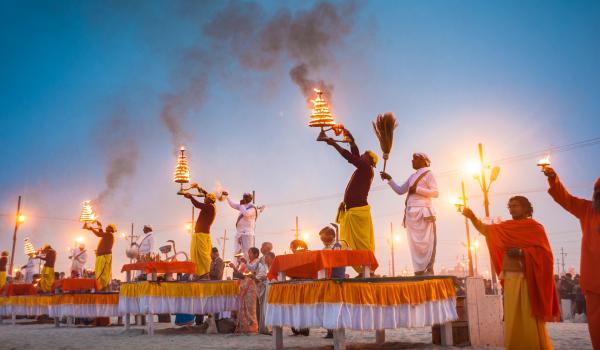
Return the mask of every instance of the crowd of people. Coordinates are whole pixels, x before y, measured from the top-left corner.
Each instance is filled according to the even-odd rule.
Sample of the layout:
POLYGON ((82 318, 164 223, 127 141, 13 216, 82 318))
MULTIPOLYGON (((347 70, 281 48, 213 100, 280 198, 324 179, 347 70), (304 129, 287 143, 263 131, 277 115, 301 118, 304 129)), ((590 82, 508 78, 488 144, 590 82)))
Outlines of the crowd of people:
MULTIPOLYGON (((548 181, 550 197, 580 221, 582 232, 581 274, 573 278, 568 274, 556 280, 554 274, 554 258, 544 226, 533 218, 533 205, 525 196, 514 196, 507 202, 511 220, 494 223, 478 218, 470 208, 463 208, 462 213, 485 238, 490 251, 492 263, 503 283, 505 334, 506 348, 551 349, 552 345, 544 323, 568 319, 585 313, 594 349, 600 349, 600 279, 597 272, 600 264, 600 179, 594 184, 592 200, 578 198, 568 193, 554 170, 548 166, 543 169, 548 181)), ((264 321, 266 298, 269 287, 267 273, 275 258, 272 243, 266 242, 257 247, 255 237, 256 221, 265 208, 254 204, 252 193, 244 193, 239 203, 234 202, 224 190, 221 195, 231 208, 238 211, 234 249, 235 262, 224 262, 211 241, 211 227, 217 214, 217 195, 206 191, 193 182, 188 190, 182 193, 199 212, 191 237, 190 257, 195 266, 195 274, 188 277, 190 281, 221 280, 226 266, 232 269, 232 278, 240 280, 240 307, 236 314, 237 332, 271 334, 264 321)), ((360 152, 351 133, 344 129, 349 145, 349 151, 330 138, 323 140, 356 168, 347 185, 343 199, 338 208, 335 224, 325 226, 319 234, 323 244, 322 249, 340 249, 343 241, 348 249, 375 251, 374 233, 368 196, 375 174, 378 158, 373 151, 360 152), (339 240, 336 234, 339 226, 339 240)), ((403 224, 406 229, 415 276, 434 276, 437 237, 436 214, 431 199, 438 197, 437 183, 430 169, 431 161, 425 153, 415 153, 412 160, 413 174, 401 184, 395 182, 390 174, 380 171, 380 177, 399 195, 406 195, 403 224)), ((101 291, 111 289, 112 250, 116 228, 113 223, 103 227, 99 221, 83 226, 99 238, 93 276, 99 283, 101 291)), ((44 261, 38 286, 41 292, 50 292, 54 289, 56 251, 47 244, 35 257, 44 261)), ((72 260, 71 277, 86 277, 84 266, 87 260, 86 247, 82 245, 69 256, 72 260)), ((151 226, 145 225, 143 238, 138 246, 141 254, 151 254, 154 248, 151 226)), ((177 314, 176 325, 189 326, 204 319, 201 315, 177 314)), ((295 254, 309 249, 302 240, 293 240, 289 249, 295 254)), ((7 252, 3 252, 0 261, 0 283, 5 284, 7 252)), ((345 267, 340 267, 331 272, 332 278, 347 278, 345 267)), ((309 335, 309 329, 291 329, 295 335, 309 335)), ((352 267, 360 274, 363 267, 352 267)))

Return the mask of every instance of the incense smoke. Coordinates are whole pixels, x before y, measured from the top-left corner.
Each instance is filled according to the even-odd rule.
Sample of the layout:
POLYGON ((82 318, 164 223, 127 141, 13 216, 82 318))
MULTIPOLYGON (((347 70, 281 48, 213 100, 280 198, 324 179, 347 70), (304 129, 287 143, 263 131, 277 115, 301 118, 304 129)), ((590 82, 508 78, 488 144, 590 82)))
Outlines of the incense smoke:
POLYGON ((98 134, 99 138, 98 141, 99 145, 104 151, 106 158, 105 187, 93 201, 97 205, 101 207, 106 203, 106 201, 112 198, 116 191, 126 184, 130 177, 136 172, 139 155, 138 143, 135 137, 135 131, 131 120, 123 109, 120 109, 112 116, 108 122, 103 125, 103 130, 98 134))
POLYGON ((177 147, 187 139, 183 123, 187 114, 201 107, 206 98, 206 93, 211 81, 211 70, 221 67, 228 70, 233 62, 245 70, 256 72, 271 73, 281 66, 292 64, 289 74, 290 78, 300 89, 307 101, 314 97, 313 88, 317 87, 321 89, 329 100, 334 86, 314 77, 322 69, 334 63, 337 49, 341 47, 352 32, 356 17, 357 7, 355 2, 345 2, 338 4, 319 2, 307 10, 292 11, 283 9, 273 14, 268 13, 260 4, 253 2, 231 2, 219 11, 201 28, 205 38, 183 52, 178 62, 173 80, 176 84, 174 90, 163 97, 163 104, 160 116, 162 121, 170 133, 173 146, 177 147))

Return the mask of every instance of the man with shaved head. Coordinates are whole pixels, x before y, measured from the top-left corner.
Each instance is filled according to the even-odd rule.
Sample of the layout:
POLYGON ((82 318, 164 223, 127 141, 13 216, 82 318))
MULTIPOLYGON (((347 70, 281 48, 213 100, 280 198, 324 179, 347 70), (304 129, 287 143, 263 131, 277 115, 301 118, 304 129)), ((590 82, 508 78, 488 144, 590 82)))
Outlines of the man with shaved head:
POLYGON ((580 273, 580 285, 585 295, 589 331, 594 349, 600 350, 600 177, 596 180, 593 190, 592 200, 584 199, 576 197, 570 194, 563 185, 554 169, 550 167, 544 167, 544 174, 548 177, 549 187, 549 193, 556 202, 579 220, 582 231, 580 273))

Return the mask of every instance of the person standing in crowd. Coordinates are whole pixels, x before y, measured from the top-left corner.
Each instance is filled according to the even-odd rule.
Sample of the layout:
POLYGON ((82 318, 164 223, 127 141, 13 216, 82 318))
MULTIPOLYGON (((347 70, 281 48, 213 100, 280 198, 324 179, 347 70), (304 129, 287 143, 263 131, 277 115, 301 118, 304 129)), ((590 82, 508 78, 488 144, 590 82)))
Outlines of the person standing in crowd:
POLYGON ((210 271, 211 259, 212 242, 210 234, 211 227, 216 217, 216 205, 215 207, 216 195, 207 192, 194 183, 190 187, 197 188, 204 197, 204 202, 200 202, 193 197, 191 193, 185 193, 184 197, 190 200, 194 206, 200 210, 194 229, 191 242, 190 251, 191 259, 195 264, 195 279, 209 279, 208 275, 210 271))
POLYGON ((56 251, 47 243, 40 252, 39 257, 41 259, 45 262, 41 273, 41 277, 39 283, 39 289, 44 293, 49 293, 53 291, 55 276, 54 268, 56 259, 56 251))
POLYGON ((250 193, 244 193, 242 198, 237 204, 229 198, 228 192, 224 191, 222 194, 227 200, 230 207, 240 212, 236 221, 236 235, 234 239, 234 254, 243 253, 247 261, 249 261, 247 253, 250 248, 255 246, 255 234, 256 222, 260 213, 262 213, 265 207, 263 206, 256 207, 253 202, 253 195, 250 193))
POLYGON ((255 279, 259 265, 259 249, 255 247, 251 247, 247 253, 250 259, 247 265, 247 271, 244 275, 244 278, 240 280, 240 304, 237 317, 238 323, 236 329, 237 333, 258 333, 257 306, 257 289, 255 279))
POLYGON ((416 275, 434 275, 434 266, 436 251, 437 236, 436 227, 436 214, 432 204, 432 199, 438 197, 438 189, 436 181, 429 167, 431 163, 429 157, 423 153, 414 153, 412 161, 412 166, 415 171, 402 185, 396 184, 390 175, 384 172, 380 172, 382 180, 387 180, 388 184, 397 194, 402 195, 406 194, 403 226, 406 228, 413 266, 416 275))
POLYGON ((114 234, 116 233, 117 229, 115 224, 108 224, 105 230, 104 230, 101 223, 96 220, 96 227, 91 226, 87 223, 85 223, 83 228, 91 231, 95 235, 100 238, 96 251, 95 272, 95 278, 98 282, 101 291, 105 291, 109 289, 112 275, 112 250, 114 243, 114 234))
POLYGON ((275 258, 275 254, 271 251, 267 251, 262 257, 263 261, 259 263, 259 268, 256 277, 257 283, 258 305, 258 310, 259 334, 272 335, 272 330, 266 324, 266 297, 268 294, 269 285, 268 276, 268 272, 272 263, 275 258))
POLYGON ((219 255, 219 252, 217 247, 212 247, 211 254, 211 264, 210 268, 209 277, 212 280, 221 280, 223 279, 224 269, 224 263, 222 259, 219 255))
POLYGON ((544 322, 560 320, 560 310, 553 275, 553 255, 543 226, 532 218, 533 208, 528 199, 522 196, 516 196, 509 199, 508 206, 512 219, 500 223, 488 225, 481 222, 469 208, 463 209, 463 215, 471 220, 476 229, 485 236, 495 270, 501 271, 500 279, 504 281, 504 341, 506 349, 554 349, 544 322))
POLYGON ((586 299, 586 306, 589 331, 594 349, 600 350, 600 280, 599 276, 600 262, 600 178, 597 179, 593 187, 592 200, 585 199, 576 197, 570 194, 561 182, 555 170, 550 167, 544 167, 544 173, 547 177, 549 185, 548 193, 557 203, 579 220, 582 231, 580 273, 580 284, 586 299))
POLYGON ((6 283, 7 279, 7 266, 9 253, 5 250, 1 252, 0 259, 0 289, 1 291, 4 287, 6 283))
POLYGON ((77 251, 72 251, 72 255, 68 258, 72 260, 70 271, 72 277, 82 277, 86 262, 87 262, 87 251, 84 243, 80 243, 77 251))
MULTIPOLYGON (((368 150, 361 155, 353 137, 349 131, 344 128, 344 133, 350 140, 350 151, 346 150, 336 143, 334 139, 330 138, 325 139, 326 143, 338 151, 340 155, 344 158, 356 168, 349 181, 345 190, 344 198, 338 209, 336 220, 341 226, 340 239, 347 242, 352 250, 369 250, 375 253, 375 244, 373 224, 371 214, 371 208, 368 202, 368 196, 374 177, 374 169, 377 165, 378 157, 374 152, 368 150)), ((362 273, 362 266, 353 267, 358 273, 362 273)))
MULTIPOLYGON (((325 227, 319 232, 319 236, 324 246, 322 250, 332 250, 336 249, 335 245, 336 233, 335 229, 329 225, 325 227)), ((345 267, 338 267, 331 269, 331 278, 336 279, 345 278, 345 267)), ((327 333, 324 338, 328 339, 333 338, 333 329, 327 329, 327 333)))
POLYGON ((265 257, 268 253, 272 252, 273 248, 273 244, 270 242, 263 242, 261 245, 260 251, 262 255, 260 259, 260 261, 264 266, 265 262, 265 257))

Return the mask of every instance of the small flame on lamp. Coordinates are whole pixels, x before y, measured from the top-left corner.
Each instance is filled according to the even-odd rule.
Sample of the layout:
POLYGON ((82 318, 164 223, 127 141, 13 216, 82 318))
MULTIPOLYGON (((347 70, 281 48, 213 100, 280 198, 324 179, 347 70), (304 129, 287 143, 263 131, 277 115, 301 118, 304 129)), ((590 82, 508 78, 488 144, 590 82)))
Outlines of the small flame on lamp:
POLYGON ((551 165, 550 159, 550 155, 548 153, 546 156, 538 161, 537 166, 541 167, 542 171, 543 171, 548 167, 551 165))

